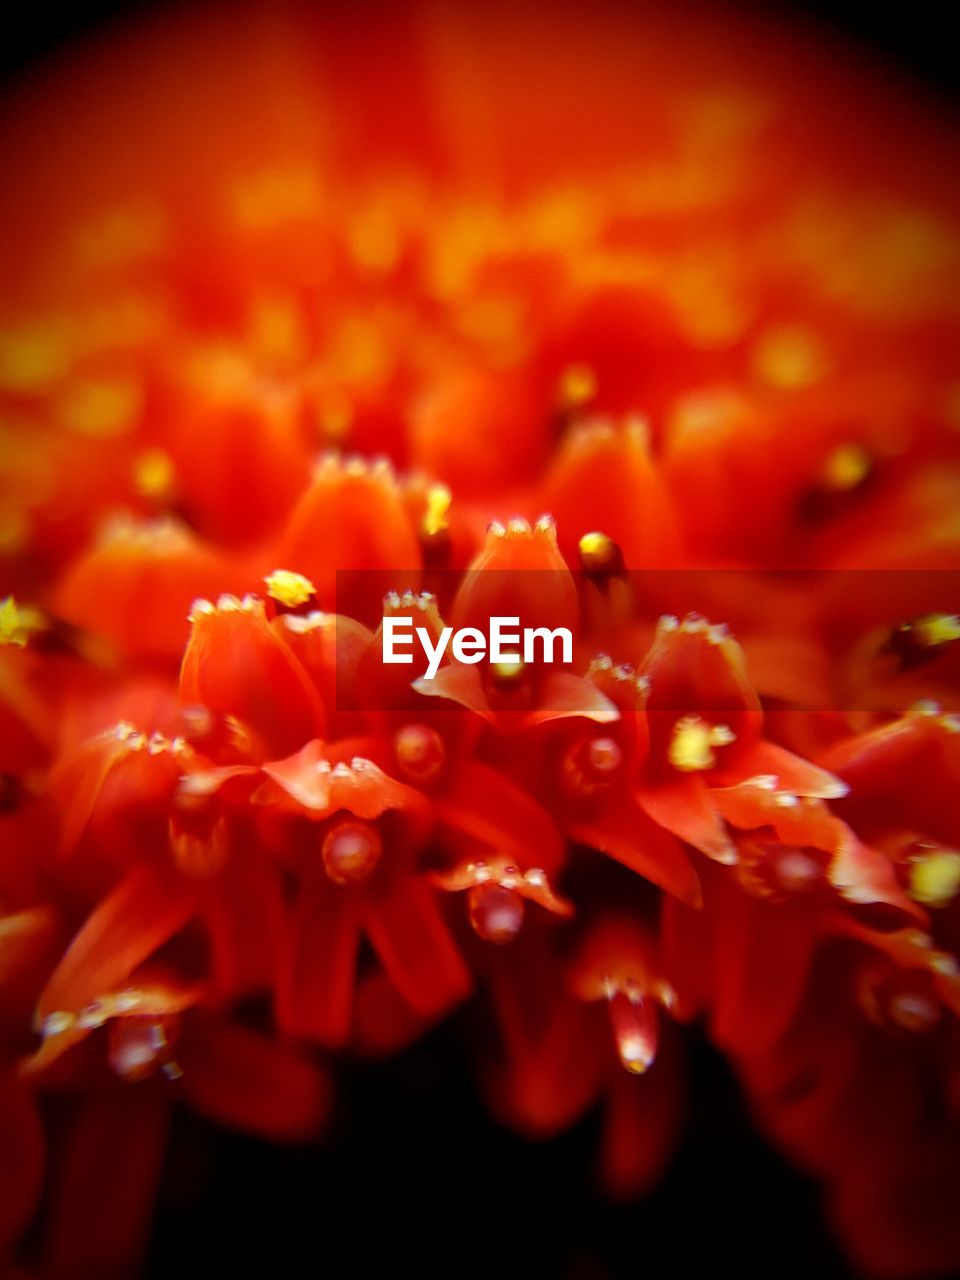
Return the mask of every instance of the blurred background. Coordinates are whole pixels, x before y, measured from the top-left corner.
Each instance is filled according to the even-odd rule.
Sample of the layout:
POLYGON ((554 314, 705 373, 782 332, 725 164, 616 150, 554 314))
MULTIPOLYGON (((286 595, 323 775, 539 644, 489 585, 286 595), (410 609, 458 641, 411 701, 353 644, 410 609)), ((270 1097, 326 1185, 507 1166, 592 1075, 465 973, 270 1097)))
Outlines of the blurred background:
MULTIPOLYGON (((817 1188, 782 1162, 752 1129, 735 1081, 721 1058, 700 1041, 691 1056, 690 1101, 684 1141, 667 1178, 642 1204, 611 1206, 595 1190, 593 1170, 600 1120, 593 1115, 559 1140, 531 1145, 491 1125, 469 1077, 456 1018, 396 1060, 343 1071, 337 1129, 321 1149, 274 1148, 234 1134, 225 1135, 195 1116, 181 1114, 164 1182, 147 1274, 155 1279, 196 1274, 286 1276, 444 1275, 545 1276, 576 1280, 695 1275, 708 1268, 735 1269, 737 1276, 855 1280, 822 1218, 817 1188)), ((923 0, 901 7, 836 0, 747 6, 821 25, 955 104, 960 93, 960 74, 949 6, 923 0)), ((0 46, 0 78, 7 85, 111 24, 172 7, 153 0, 63 0, 18 7, 15 24, 9 12, 0 46)))
MULTIPOLYGON (((960 84, 960 73, 953 34, 954 20, 951 6, 932 0, 916 0, 908 6, 885 5, 857 0, 756 0, 740 7, 763 12, 776 12, 813 21, 864 47, 938 91, 956 97, 960 84)), ((146 12, 159 12, 176 6, 169 0, 76 0, 69 4, 47 0, 18 8, 15 19, 8 14, 0 44, 0 72, 5 78, 28 69, 35 60, 69 47, 77 38, 85 38, 112 22, 146 12)), ((363 0, 357 9, 374 9, 378 0, 363 0)))

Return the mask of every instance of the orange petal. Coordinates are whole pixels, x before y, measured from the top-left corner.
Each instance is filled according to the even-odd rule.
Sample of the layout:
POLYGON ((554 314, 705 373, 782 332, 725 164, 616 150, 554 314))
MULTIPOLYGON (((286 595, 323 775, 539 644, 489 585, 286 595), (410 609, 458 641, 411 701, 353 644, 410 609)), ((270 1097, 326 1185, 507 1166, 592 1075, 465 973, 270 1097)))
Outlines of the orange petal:
POLYGON ((711 795, 702 778, 692 776, 656 785, 645 785, 637 789, 636 798, 642 809, 656 823, 717 861, 729 863, 736 860, 736 850, 722 820, 712 802, 711 795))
POLYGON ((328 457, 319 464, 311 486, 294 510, 278 546, 278 561, 291 570, 306 575, 315 585, 320 606, 371 622, 378 616, 382 597, 390 588, 417 590, 421 564, 420 546, 389 465, 328 457), (364 571, 343 575, 338 588, 337 571, 364 571), (396 581, 397 571, 405 577, 402 582, 396 581))
POLYGON ((567 718, 583 718, 599 723, 612 723, 620 718, 620 713, 616 705, 591 681, 570 672, 552 672, 545 677, 541 689, 537 708, 525 717, 524 724, 529 727, 567 718))
POLYGON ((544 484, 544 501, 558 522, 562 548, 571 563, 576 563, 579 538, 592 531, 601 530, 617 544, 629 569, 664 568, 677 560, 676 521, 664 483, 649 454, 645 424, 628 422, 618 428, 603 420, 572 429, 550 466, 544 484))
POLYGON ((518 617, 520 627, 575 628, 579 617, 579 607, 575 582, 558 548, 556 530, 552 519, 544 516, 532 526, 525 520, 513 519, 505 526, 495 523, 490 526, 484 548, 468 570, 457 593, 451 612, 451 624, 454 628, 477 627, 487 635, 491 617, 518 617))
POLYGON ((257 733, 266 751, 277 754, 296 750, 323 730, 324 716, 318 692, 287 645, 266 620, 263 603, 255 597, 221 596, 215 606, 206 601, 195 601, 191 616, 193 627, 181 667, 180 692, 184 704, 205 706, 213 712, 234 717, 257 733))
POLYGON ((38 1020, 58 1011, 77 1011, 113 990, 185 925, 197 910, 196 892, 189 884, 148 865, 133 868, 94 910, 74 938, 46 986, 38 1004, 38 1020))
POLYGON ((102 545, 81 556, 70 569, 56 596, 57 609, 67 621, 85 630, 108 638, 126 653, 142 657, 178 658, 189 635, 188 617, 192 600, 198 597, 215 596, 237 582, 237 572, 219 552, 197 540, 187 529, 168 521, 119 526, 102 545))
POLYGON ((361 757, 330 763, 336 753, 315 739, 293 756, 264 765, 263 771, 292 803, 289 809, 320 820, 339 810, 345 810, 360 818, 372 820, 389 811, 401 811, 419 832, 429 824, 429 805, 422 793, 390 777, 372 761, 361 757))
POLYGON ((773 743, 761 741, 737 758, 737 772, 743 776, 766 776, 774 778, 776 787, 790 793, 824 799, 840 799, 848 793, 850 787, 834 774, 773 743))
POLYGON ((422 696, 444 699, 455 703, 492 724, 496 723, 496 715, 489 703, 479 667, 454 662, 440 667, 432 680, 418 679, 413 682, 412 688, 422 696))

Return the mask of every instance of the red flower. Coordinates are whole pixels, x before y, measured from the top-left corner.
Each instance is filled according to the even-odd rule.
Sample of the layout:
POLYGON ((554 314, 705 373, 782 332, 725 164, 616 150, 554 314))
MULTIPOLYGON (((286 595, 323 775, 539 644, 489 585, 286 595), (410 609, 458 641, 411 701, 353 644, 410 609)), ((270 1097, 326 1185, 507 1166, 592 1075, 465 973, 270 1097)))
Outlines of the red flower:
POLYGON ((893 1275, 957 1265, 960 889, 957 367, 958 201, 945 179, 955 132, 815 42, 742 16, 558 15, 549 24, 512 9, 385 8, 374 28, 295 5, 278 13, 190 14, 104 44, 109 76, 81 57, 13 103, 2 161, 18 179, 0 214, 9 284, 0 341, 0 1257, 55 1277, 130 1269, 143 1245, 173 1107, 280 1141, 313 1139, 329 1114, 332 1062, 396 1053, 458 1007, 492 1031, 471 1061, 494 1117, 530 1136, 553 1134, 602 1106, 601 1178, 612 1195, 642 1195, 660 1178, 682 1119, 686 1025, 697 1019, 732 1063, 770 1140, 824 1181, 840 1235, 864 1269, 893 1275), (485 628, 493 615, 572 635, 561 661, 444 656, 431 679, 424 656, 449 629, 485 628), (411 665, 383 662, 384 623, 411 621, 411 665))

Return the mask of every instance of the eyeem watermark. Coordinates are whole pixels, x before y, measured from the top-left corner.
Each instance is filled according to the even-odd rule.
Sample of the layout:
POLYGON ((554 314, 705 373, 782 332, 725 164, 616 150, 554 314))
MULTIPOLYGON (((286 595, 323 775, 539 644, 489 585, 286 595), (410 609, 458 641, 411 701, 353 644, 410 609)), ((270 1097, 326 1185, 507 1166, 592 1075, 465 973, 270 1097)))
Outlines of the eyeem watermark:
POLYGON ((382 654, 384 663, 413 665, 414 659, 412 651, 415 636, 421 645, 429 663, 422 678, 433 681, 448 647, 458 663, 475 664, 488 659, 492 663, 573 662, 573 637, 569 628, 526 627, 521 630, 519 616, 494 616, 490 618, 489 635, 474 627, 453 628, 444 627, 434 645, 427 627, 415 627, 411 617, 383 617, 382 626, 382 654))

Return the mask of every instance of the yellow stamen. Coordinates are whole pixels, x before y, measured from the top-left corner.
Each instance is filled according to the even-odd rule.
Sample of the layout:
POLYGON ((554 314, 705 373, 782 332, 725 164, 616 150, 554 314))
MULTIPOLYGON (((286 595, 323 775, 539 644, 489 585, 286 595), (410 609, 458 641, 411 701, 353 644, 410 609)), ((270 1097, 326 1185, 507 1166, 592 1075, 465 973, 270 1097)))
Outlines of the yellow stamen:
POLYGON ((913 622, 909 627, 912 637, 924 647, 933 648, 957 641, 960 637, 960 616, 940 613, 934 613, 923 617, 913 622))
POLYGON ((915 900, 925 906, 933 908, 946 906, 953 900, 960 888, 960 853, 952 850, 940 850, 919 858, 910 869, 910 893, 915 900))
POLYGON ((142 452, 134 462, 134 484, 137 492, 143 497, 159 501, 166 501, 171 497, 175 489, 175 474, 173 461, 167 452, 158 448, 151 448, 142 452))
POLYGON ((588 403, 595 397, 597 390, 597 380, 594 371, 585 363, 576 363, 566 368, 560 378, 559 395, 561 406, 568 409, 578 408, 588 403))
POLYGON ((30 606, 19 606, 12 595, 0 601, 0 645, 12 645, 22 648, 26 647, 31 634, 45 629, 45 619, 38 609, 30 606))
POLYGON ((840 445, 833 450, 826 460, 821 476, 824 486, 831 490, 842 492, 855 489, 868 477, 872 469, 872 460, 866 450, 859 444, 849 442, 840 445))
POLYGON ((303 575, 291 571, 280 569, 265 577, 268 595, 274 600, 288 608, 298 607, 308 602, 317 592, 313 583, 303 575))
POLYGON ((524 671, 524 662, 518 657, 505 659, 499 662, 491 664, 491 672, 497 683, 510 684, 518 680, 524 671))
POLYGON ((422 523, 422 530, 424 535, 431 537, 447 530, 448 526, 447 515, 452 499, 451 493, 448 487, 440 483, 431 485, 426 494, 426 511, 422 523))
POLYGON ((581 565, 586 573, 616 573, 622 571, 623 567, 622 555, 618 546, 608 535, 599 531, 592 531, 583 535, 579 540, 578 547, 581 565))
POLYGON ((673 735, 668 751, 668 760, 673 767, 682 772, 703 771, 715 767, 716 759, 713 747, 728 745, 735 740, 735 734, 724 724, 710 725, 694 714, 679 718, 674 727, 673 735))

